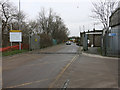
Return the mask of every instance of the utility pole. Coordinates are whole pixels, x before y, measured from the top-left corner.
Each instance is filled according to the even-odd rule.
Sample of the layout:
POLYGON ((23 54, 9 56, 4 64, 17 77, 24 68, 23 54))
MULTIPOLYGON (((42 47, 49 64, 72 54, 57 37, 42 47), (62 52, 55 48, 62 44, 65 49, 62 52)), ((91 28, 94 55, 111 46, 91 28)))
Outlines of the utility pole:
POLYGON ((95 28, 95 22, 94 24, 94 30, 95 28))
MULTIPOLYGON (((11 25, 10 24, 11 27, 11 31, 12 29, 12 22, 11 25)), ((12 46, 12 41, 11 43, 11 48, 12 46)))
MULTIPOLYGON (((18 18, 19 30, 21 30, 21 26, 20 13, 20 7, 21 9, 20 4, 20 0, 19 1, 19 16, 18 17, 20 18, 18 18)), ((19 50, 21 50, 21 42, 19 42, 19 50)))
MULTIPOLYGON (((79 26, 79 31, 81 34, 81 26, 79 26)), ((80 36, 81 38, 81 35, 80 36)))
POLYGON ((85 26, 83 24, 83 32, 85 32, 85 26))
POLYGON ((80 35, 79 42, 79 53, 80 55, 81 47, 80 49, 81 41, 81 37, 82 39, 81 34, 81 27, 79 26, 80 35))

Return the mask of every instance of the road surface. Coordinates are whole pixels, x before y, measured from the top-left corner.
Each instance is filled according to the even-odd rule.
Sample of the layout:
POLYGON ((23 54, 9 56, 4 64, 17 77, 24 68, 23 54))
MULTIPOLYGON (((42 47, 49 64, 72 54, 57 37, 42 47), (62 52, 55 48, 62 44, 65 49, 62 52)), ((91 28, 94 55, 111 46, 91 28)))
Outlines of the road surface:
POLYGON ((11 57, 7 57, 3 58, 3 88, 47 88, 62 87, 64 83, 68 78, 70 81, 69 87, 85 88, 86 87, 96 87, 98 88, 103 87, 102 85, 104 84, 104 87, 117 87, 117 59, 112 59, 100 58, 79 54, 78 52, 79 47, 74 44, 70 45, 61 44, 63 45, 61 45, 55 46, 50 48, 39 51, 39 50, 33 52, 22 54, 16 55, 11 57))
POLYGON ((38 54, 41 52, 37 52, 21 55, 10 57, 9 56, 8 60, 4 60, 4 57, 3 60, 3 88, 32 88, 45 88, 50 86, 51 82, 53 82, 54 81, 56 77, 65 66, 77 55, 73 53, 76 53, 79 47, 74 44, 70 45, 67 45, 69 46, 63 45, 59 47, 61 47, 60 49, 54 52, 49 51, 45 51, 45 53, 50 52, 50 54, 38 54), (72 53, 74 54, 69 54, 72 53), (54 53, 56 52, 56 54, 54 53))
MULTIPOLYGON (((78 57, 72 64, 63 74, 59 80, 57 80, 53 87, 59 88, 63 85, 64 87, 63 83, 65 83, 68 79, 69 81, 67 85, 67 88, 118 88, 118 59, 116 58, 111 58, 111 57, 109 58, 90 55, 84 54, 80 55, 78 57)), ((113 89, 108 89, 111 90, 115 90, 113 89)), ((114 89, 117 90, 119 89, 114 89)))

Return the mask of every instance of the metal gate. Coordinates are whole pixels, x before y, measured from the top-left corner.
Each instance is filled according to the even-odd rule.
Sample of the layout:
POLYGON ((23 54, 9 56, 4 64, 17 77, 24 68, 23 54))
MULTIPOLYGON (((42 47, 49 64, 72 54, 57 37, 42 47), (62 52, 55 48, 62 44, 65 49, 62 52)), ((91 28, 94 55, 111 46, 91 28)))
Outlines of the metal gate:
POLYGON ((33 50, 40 49, 40 36, 38 35, 32 35, 30 38, 30 50, 33 50))

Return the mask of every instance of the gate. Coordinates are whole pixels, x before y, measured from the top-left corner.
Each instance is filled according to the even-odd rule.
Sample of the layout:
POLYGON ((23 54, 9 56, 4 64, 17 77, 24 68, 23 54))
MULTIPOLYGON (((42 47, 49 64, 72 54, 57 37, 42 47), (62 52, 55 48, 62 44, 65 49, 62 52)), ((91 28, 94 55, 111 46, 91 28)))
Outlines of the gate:
POLYGON ((30 50, 33 50, 40 49, 40 36, 38 35, 32 35, 30 38, 30 43, 29 41, 30 45, 30 50))

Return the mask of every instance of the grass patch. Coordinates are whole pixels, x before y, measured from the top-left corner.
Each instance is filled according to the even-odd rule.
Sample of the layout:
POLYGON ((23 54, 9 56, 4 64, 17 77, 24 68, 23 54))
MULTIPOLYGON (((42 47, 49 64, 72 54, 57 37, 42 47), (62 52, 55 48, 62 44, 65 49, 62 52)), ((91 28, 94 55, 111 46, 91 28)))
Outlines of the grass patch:
POLYGON ((29 51, 27 50, 14 50, 12 51, 7 51, 2 53, 2 56, 8 56, 17 54, 29 51))
POLYGON ((102 52, 101 47, 98 47, 97 52, 98 50, 98 53, 102 55, 102 52))

